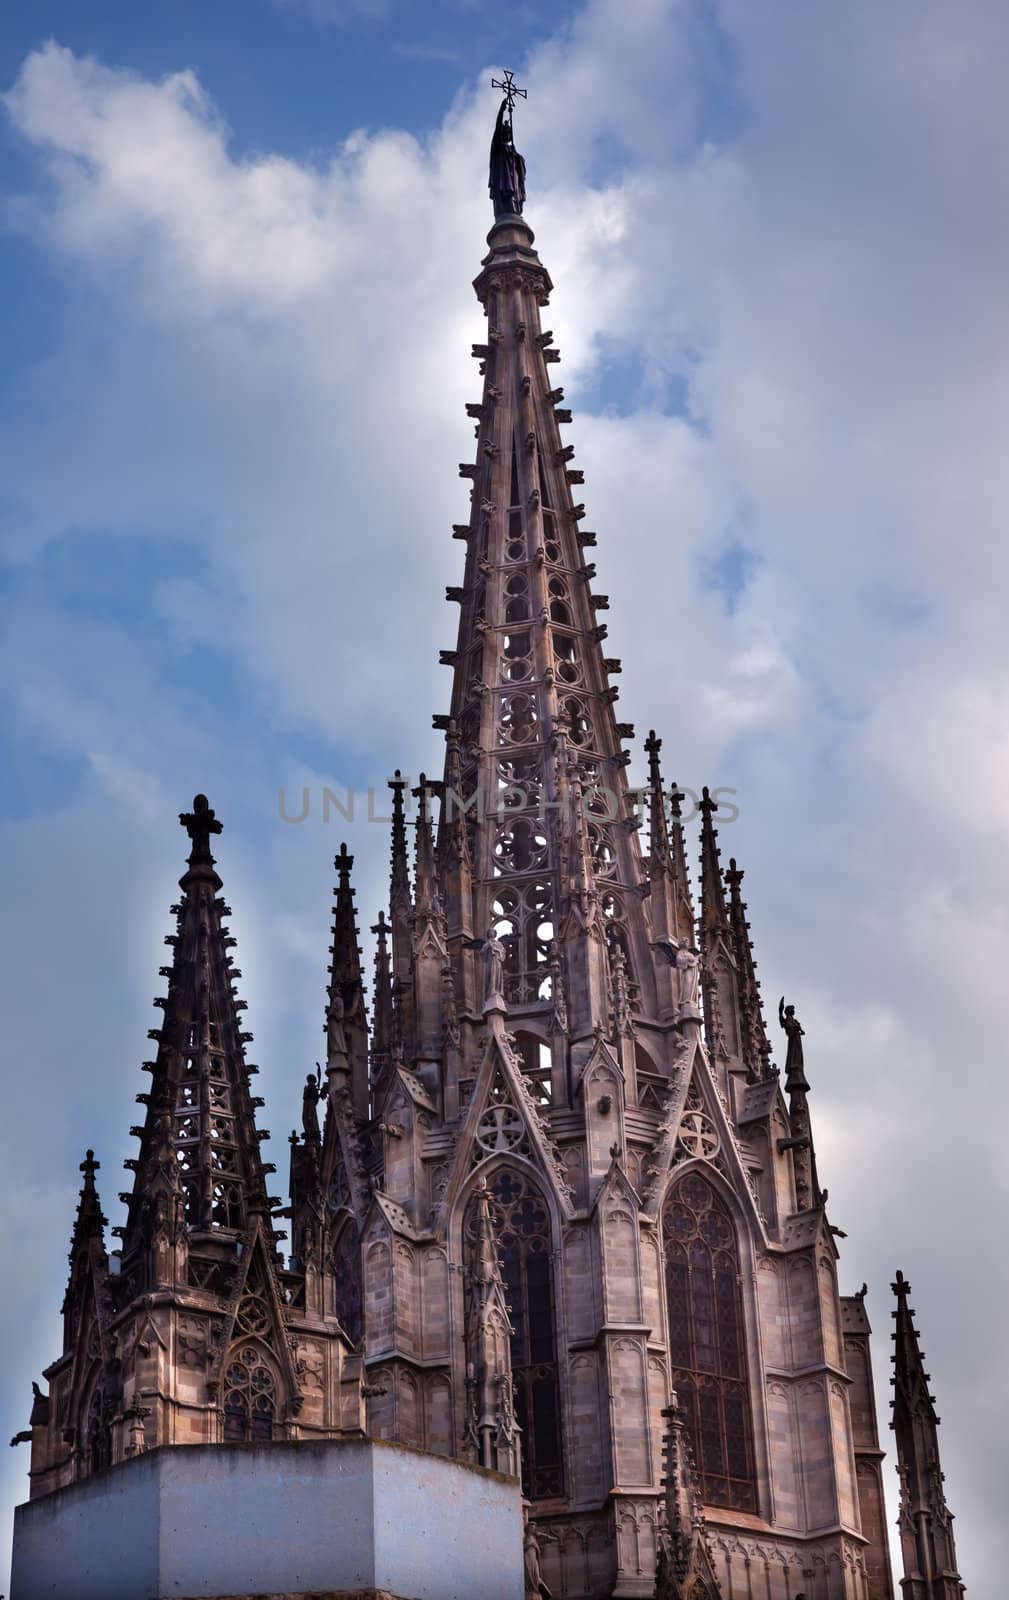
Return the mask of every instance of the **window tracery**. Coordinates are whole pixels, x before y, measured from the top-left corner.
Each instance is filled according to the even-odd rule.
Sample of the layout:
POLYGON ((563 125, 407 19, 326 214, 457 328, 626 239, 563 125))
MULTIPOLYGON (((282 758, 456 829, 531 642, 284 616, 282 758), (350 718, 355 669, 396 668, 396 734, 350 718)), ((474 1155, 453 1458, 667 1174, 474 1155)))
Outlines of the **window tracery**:
POLYGON ((111 1431, 107 1418, 107 1408, 100 1373, 93 1385, 88 1404, 86 1430, 88 1469, 91 1473, 102 1471, 111 1465, 111 1431))
POLYGON ((273 1372, 264 1355, 255 1345, 247 1344, 231 1352, 225 1368, 223 1409, 224 1415, 224 1438, 226 1442, 268 1441, 274 1438, 274 1425, 277 1419, 277 1386, 273 1372))
POLYGON ((552 886, 546 879, 533 879, 505 885, 499 889, 492 904, 492 918, 495 931, 505 948, 504 971, 506 999, 512 1002, 538 1000, 547 973, 554 935, 552 886))
POLYGON ((739 1510, 756 1512, 750 1397, 746 1371, 737 1233, 728 1207, 711 1183, 698 1172, 691 1172, 670 1189, 663 1208, 662 1221, 671 1372, 671 1380, 689 1427, 704 1502, 739 1510))
MULTIPOLYGON (((489 1179, 490 1207, 498 1255, 512 1318, 511 1359, 516 1419, 521 1429, 523 1493, 531 1500, 551 1499, 564 1493, 564 1477, 552 1259, 553 1243, 549 1213, 541 1193, 531 1179, 511 1167, 501 1167, 489 1179)), ((470 1201, 463 1235, 469 1251, 475 1235, 476 1202, 470 1201)))

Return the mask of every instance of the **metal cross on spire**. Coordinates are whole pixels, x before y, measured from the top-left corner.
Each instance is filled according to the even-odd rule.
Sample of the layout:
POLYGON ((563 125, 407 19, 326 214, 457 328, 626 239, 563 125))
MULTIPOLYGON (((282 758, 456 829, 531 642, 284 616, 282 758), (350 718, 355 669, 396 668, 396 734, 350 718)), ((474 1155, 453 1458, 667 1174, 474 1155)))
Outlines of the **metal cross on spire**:
POLYGON ((503 80, 492 79, 491 84, 492 89, 497 88, 503 91, 507 105, 509 116, 513 110, 516 97, 527 98, 527 91, 518 87, 514 80, 513 72, 505 68, 503 80))

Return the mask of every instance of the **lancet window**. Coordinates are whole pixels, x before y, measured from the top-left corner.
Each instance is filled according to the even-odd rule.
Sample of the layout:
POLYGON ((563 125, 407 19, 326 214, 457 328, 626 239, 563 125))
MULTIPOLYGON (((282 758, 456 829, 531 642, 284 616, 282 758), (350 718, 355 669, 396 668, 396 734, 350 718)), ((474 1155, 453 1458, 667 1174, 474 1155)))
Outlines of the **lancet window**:
MULTIPOLYGON (((525 1174, 508 1167, 499 1168, 489 1180, 490 1203, 498 1254, 512 1319, 511 1358, 516 1419, 521 1429, 523 1493, 531 1500, 553 1499, 564 1493, 560 1392, 554 1298, 551 1225, 547 1206, 538 1188, 525 1174)), ((475 1206, 467 1214, 466 1238, 472 1239, 475 1206)))
POLYGON ((360 1240, 355 1224, 348 1220, 336 1237, 331 1256, 335 1295, 335 1308, 342 1327, 354 1345, 359 1344, 363 1330, 363 1297, 360 1240))
POLYGON ((695 1171, 669 1189, 662 1219, 672 1385, 687 1418, 704 1502, 737 1510, 756 1512, 750 1396, 746 1370, 737 1234, 729 1209, 712 1184, 695 1171))

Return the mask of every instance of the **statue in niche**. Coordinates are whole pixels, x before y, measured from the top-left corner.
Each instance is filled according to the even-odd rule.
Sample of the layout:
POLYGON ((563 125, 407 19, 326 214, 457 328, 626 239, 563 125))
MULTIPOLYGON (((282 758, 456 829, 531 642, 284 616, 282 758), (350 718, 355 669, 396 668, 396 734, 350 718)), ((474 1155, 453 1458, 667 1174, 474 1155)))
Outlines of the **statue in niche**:
POLYGON ((484 1010, 506 1010, 506 1003, 503 989, 505 952, 505 946, 491 923, 482 939, 468 939, 464 941, 465 947, 483 952, 484 962, 484 1010))
POLYGON ((327 1014, 327 1035, 330 1058, 334 1055, 347 1055, 347 1044, 344 1026, 345 1006, 338 989, 334 988, 327 1014))
POLYGON ((677 951, 676 964, 678 979, 678 1001, 681 1011, 688 1013, 698 1012, 699 960, 697 952, 686 943, 682 943, 677 951))

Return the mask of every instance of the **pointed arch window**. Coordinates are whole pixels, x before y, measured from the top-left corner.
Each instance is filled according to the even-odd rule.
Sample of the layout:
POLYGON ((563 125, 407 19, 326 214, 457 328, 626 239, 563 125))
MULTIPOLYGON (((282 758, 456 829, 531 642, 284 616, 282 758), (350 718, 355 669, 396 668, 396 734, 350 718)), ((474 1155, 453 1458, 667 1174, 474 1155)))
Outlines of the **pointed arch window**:
POLYGON ((363 1295, 360 1240, 356 1224, 349 1219, 338 1234, 333 1246, 331 1259, 334 1282, 336 1314, 344 1331, 355 1346, 360 1342, 363 1332, 363 1295))
MULTIPOLYGON (((515 1413, 521 1432, 523 1494, 531 1500, 551 1499, 564 1494, 564 1482, 559 1375, 554 1297, 552 1232, 548 1208, 537 1186, 523 1172, 503 1166, 488 1181, 491 1212, 500 1265, 512 1319, 511 1358, 515 1413)), ((467 1212, 465 1237, 468 1248, 475 1234, 476 1201, 471 1202, 467 1212)))
POLYGON ((100 1373, 92 1387, 87 1410, 86 1439, 88 1469, 91 1474, 103 1471, 111 1465, 112 1456, 111 1430, 108 1420, 108 1411, 100 1373))
POLYGON ((277 1388, 273 1372, 261 1352, 253 1345, 246 1345, 231 1354, 225 1370, 224 1395, 224 1438, 226 1442, 260 1442, 273 1440, 277 1411, 277 1388))
POLYGON ((687 1420, 704 1502, 750 1512, 756 1511, 751 1412, 746 1366, 737 1233, 728 1207, 713 1185, 696 1170, 671 1187, 663 1208, 662 1223, 672 1385, 687 1420))

